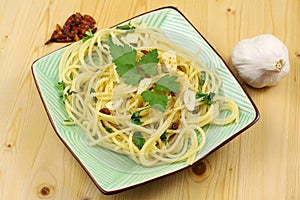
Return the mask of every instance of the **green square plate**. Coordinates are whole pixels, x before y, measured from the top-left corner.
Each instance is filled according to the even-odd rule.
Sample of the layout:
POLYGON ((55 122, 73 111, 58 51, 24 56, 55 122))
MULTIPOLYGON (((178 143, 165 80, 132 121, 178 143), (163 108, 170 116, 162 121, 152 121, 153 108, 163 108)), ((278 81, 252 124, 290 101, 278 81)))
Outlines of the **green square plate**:
MULTIPOLYGON (((110 194, 122 191, 152 180, 168 175, 188 167, 185 161, 156 167, 145 167, 137 164, 125 156, 113 152, 103 148, 90 146, 87 138, 83 130, 75 126, 66 126, 62 125, 62 121, 68 118, 63 104, 59 97, 59 91, 55 88, 58 81, 58 67, 61 55, 66 48, 62 48, 35 61, 32 66, 32 73, 40 95, 52 125, 58 136, 65 145, 86 171, 97 186, 104 194, 110 194)), ((138 16, 128 20, 133 20, 138 19, 150 26, 158 27, 174 42, 192 52, 196 52, 201 48, 201 53, 198 58, 203 64, 220 75, 223 82, 222 91, 225 96, 229 96, 236 101, 240 109, 240 121, 226 126, 210 126, 207 131, 207 136, 206 143, 202 150, 198 153, 196 159, 200 160, 212 152, 228 142, 258 121, 259 117, 259 113, 253 102, 243 89, 219 55, 194 27, 183 15, 180 11, 173 7, 164 7, 138 16)))

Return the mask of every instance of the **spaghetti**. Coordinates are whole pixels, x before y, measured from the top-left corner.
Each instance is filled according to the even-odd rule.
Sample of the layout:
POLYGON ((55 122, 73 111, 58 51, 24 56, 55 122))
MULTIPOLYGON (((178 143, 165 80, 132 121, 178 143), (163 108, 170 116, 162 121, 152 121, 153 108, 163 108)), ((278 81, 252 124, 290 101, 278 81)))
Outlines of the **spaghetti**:
POLYGON ((71 124, 76 124, 85 130, 90 140, 92 145, 98 145, 116 152, 128 155, 132 160, 145 166, 153 166, 185 160, 190 164, 194 163, 197 152, 205 145, 206 136, 203 127, 209 124, 225 125, 239 120, 239 112, 237 104, 233 100, 218 95, 222 84, 219 76, 202 65, 195 56, 175 44, 170 40, 157 28, 141 26, 133 26, 129 23, 128 26, 100 30, 91 38, 85 42, 79 41, 67 47, 61 58, 59 69, 59 82, 64 84, 64 101, 67 113, 72 120, 71 124), (225 116, 220 115, 224 109, 228 112, 225 116), (133 56, 134 60, 130 60, 133 56))

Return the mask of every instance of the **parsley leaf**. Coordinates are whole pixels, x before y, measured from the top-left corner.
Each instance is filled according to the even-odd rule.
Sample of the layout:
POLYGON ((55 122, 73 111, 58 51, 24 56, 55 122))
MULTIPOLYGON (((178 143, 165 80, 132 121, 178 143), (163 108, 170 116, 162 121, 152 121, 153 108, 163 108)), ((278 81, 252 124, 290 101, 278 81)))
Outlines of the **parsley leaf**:
POLYGON ((135 67, 131 69, 124 73, 122 77, 126 80, 123 81, 127 84, 132 85, 137 85, 143 76, 139 71, 137 67, 135 67))
POLYGON ((145 90, 147 91, 143 91, 141 94, 142 97, 145 102, 149 102, 150 104, 150 106, 163 112, 165 111, 167 104, 167 100, 168 100, 166 95, 161 94, 153 92, 149 90, 145 90))
POLYGON ((217 101, 213 101, 213 97, 215 96, 215 93, 212 92, 208 93, 203 93, 199 91, 196 93, 196 99, 202 98, 201 102, 206 103, 204 104, 211 105, 213 104, 217 101))
POLYGON ((82 42, 84 42, 93 37, 94 35, 92 32, 91 28, 89 31, 86 31, 86 35, 83 39, 82 37, 82 42))
POLYGON ((147 75, 148 74, 153 76, 157 75, 156 65, 159 61, 158 57, 158 53, 157 49, 152 49, 154 50, 149 51, 141 57, 141 58, 138 63, 143 70, 143 74, 147 75))
POLYGON ((145 139, 144 139, 142 134, 138 131, 134 133, 133 136, 133 141, 136 146, 140 149, 142 148, 145 142, 145 139))
POLYGON ((113 43, 111 38, 110 36, 107 42, 107 43, 110 47, 110 53, 113 59, 113 62, 116 66, 116 70, 119 76, 123 78, 124 78, 125 83, 131 85, 137 85, 140 80, 143 76, 139 71, 137 67, 136 66, 136 59, 137 51, 133 48, 127 44, 123 45, 117 45, 113 43))
POLYGON ((142 78, 148 75, 152 75, 153 76, 157 75, 156 64, 159 62, 157 49, 152 50, 143 55, 138 62, 139 67, 136 66, 136 62, 137 50, 126 44, 122 45, 117 45, 113 43, 111 36, 110 35, 105 43, 109 45, 110 49, 110 53, 113 59, 113 62, 116 66, 116 71, 120 77, 124 78, 125 83, 132 85, 137 85, 142 78))
POLYGON ((168 98, 166 95, 157 93, 155 91, 170 92, 179 92, 179 84, 180 83, 176 82, 177 78, 177 76, 175 76, 165 75, 157 81, 155 85, 154 85, 154 92, 147 90, 141 93, 142 97, 145 102, 149 102, 150 106, 163 112, 165 111, 167 104, 168 98))
POLYGON ((177 78, 177 76, 175 76, 165 75, 157 81, 154 87, 154 88, 156 91, 171 92, 179 92, 179 84, 180 83, 176 82, 177 78))
POLYGON ((132 69, 136 67, 136 57, 137 53, 135 49, 131 48, 129 45, 125 44, 124 46, 118 45, 111 43, 110 45, 110 49, 111 55, 113 59, 113 63, 117 66, 116 70, 118 74, 122 77, 125 73, 132 69))

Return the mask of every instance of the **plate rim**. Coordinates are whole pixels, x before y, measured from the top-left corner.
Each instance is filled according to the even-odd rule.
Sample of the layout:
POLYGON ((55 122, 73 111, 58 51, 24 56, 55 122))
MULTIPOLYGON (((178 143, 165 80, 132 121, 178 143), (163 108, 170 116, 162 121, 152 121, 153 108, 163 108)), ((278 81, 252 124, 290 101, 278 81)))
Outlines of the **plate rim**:
MULTIPOLYGON (((185 169, 193 165, 188 165, 171 172, 162 175, 142 182, 137 184, 122 188, 114 190, 105 190, 94 177, 90 172, 85 165, 71 148, 62 137, 57 129, 49 110, 46 104, 46 100, 44 98, 40 87, 37 80, 35 72, 35 65, 37 62, 53 53, 57 52, 65 48, 71 44, 70 43, 53 51, 52 51, 37 59, 32 63, 31 68, 32 75, 44 108, 49 119, 50 123, 54 130, 54 131, 58 137, 71 154, 91 179, 99 190, 104 194, 107 195, 115 194, 123 191, 131 189, 144 184, 149 183, 156 180, 164 177, 169 176, 185 169)), ((198 35, 200 35, 205 42, 211 49, 221 60, 231 75, 237 82, 241 88, 241 89, 247 97, 252 106, 255 113, 254 119, 250 122, 244 127, 218 145, 217 145, 203 157, 195 161, 194 164, 201 161, 214 152, 219 149, 239 135, 244 132, 255 124, 260 118, 260 113, 252 98, 250 96, 246 90, 245 90, 240 81, 232 71, 222 57, 208 41, 198 30, 191 22, 177 7, 173 6, 165 6, 147 11, 129 18, 110 27, 114 27, 124 23, 133 19, 159 10, 170 9, 174 10, 179 13, 181 17, 183 17, 190 26, 196 31, 198 35)))

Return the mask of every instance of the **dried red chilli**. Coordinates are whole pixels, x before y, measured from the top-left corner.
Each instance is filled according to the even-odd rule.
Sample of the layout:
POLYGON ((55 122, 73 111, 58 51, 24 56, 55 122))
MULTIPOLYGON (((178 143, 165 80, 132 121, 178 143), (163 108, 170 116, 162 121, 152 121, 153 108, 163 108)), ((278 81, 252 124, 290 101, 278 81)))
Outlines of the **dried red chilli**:
POLYGON ((86 36, 86 32, 88 31, 92 31, 90 32, 95 33, 97 31, 97 27, 95 27, 96 21, 89 15, 83 15, 77 12, 77 13, 71 15, 66 21, 62 28, 61 27, 61 26, 57 24, 55 29, 52 34, 50 39, 45 43, 46 45, 50 43, 57 42, 74 42, 80 40, 86 36))

